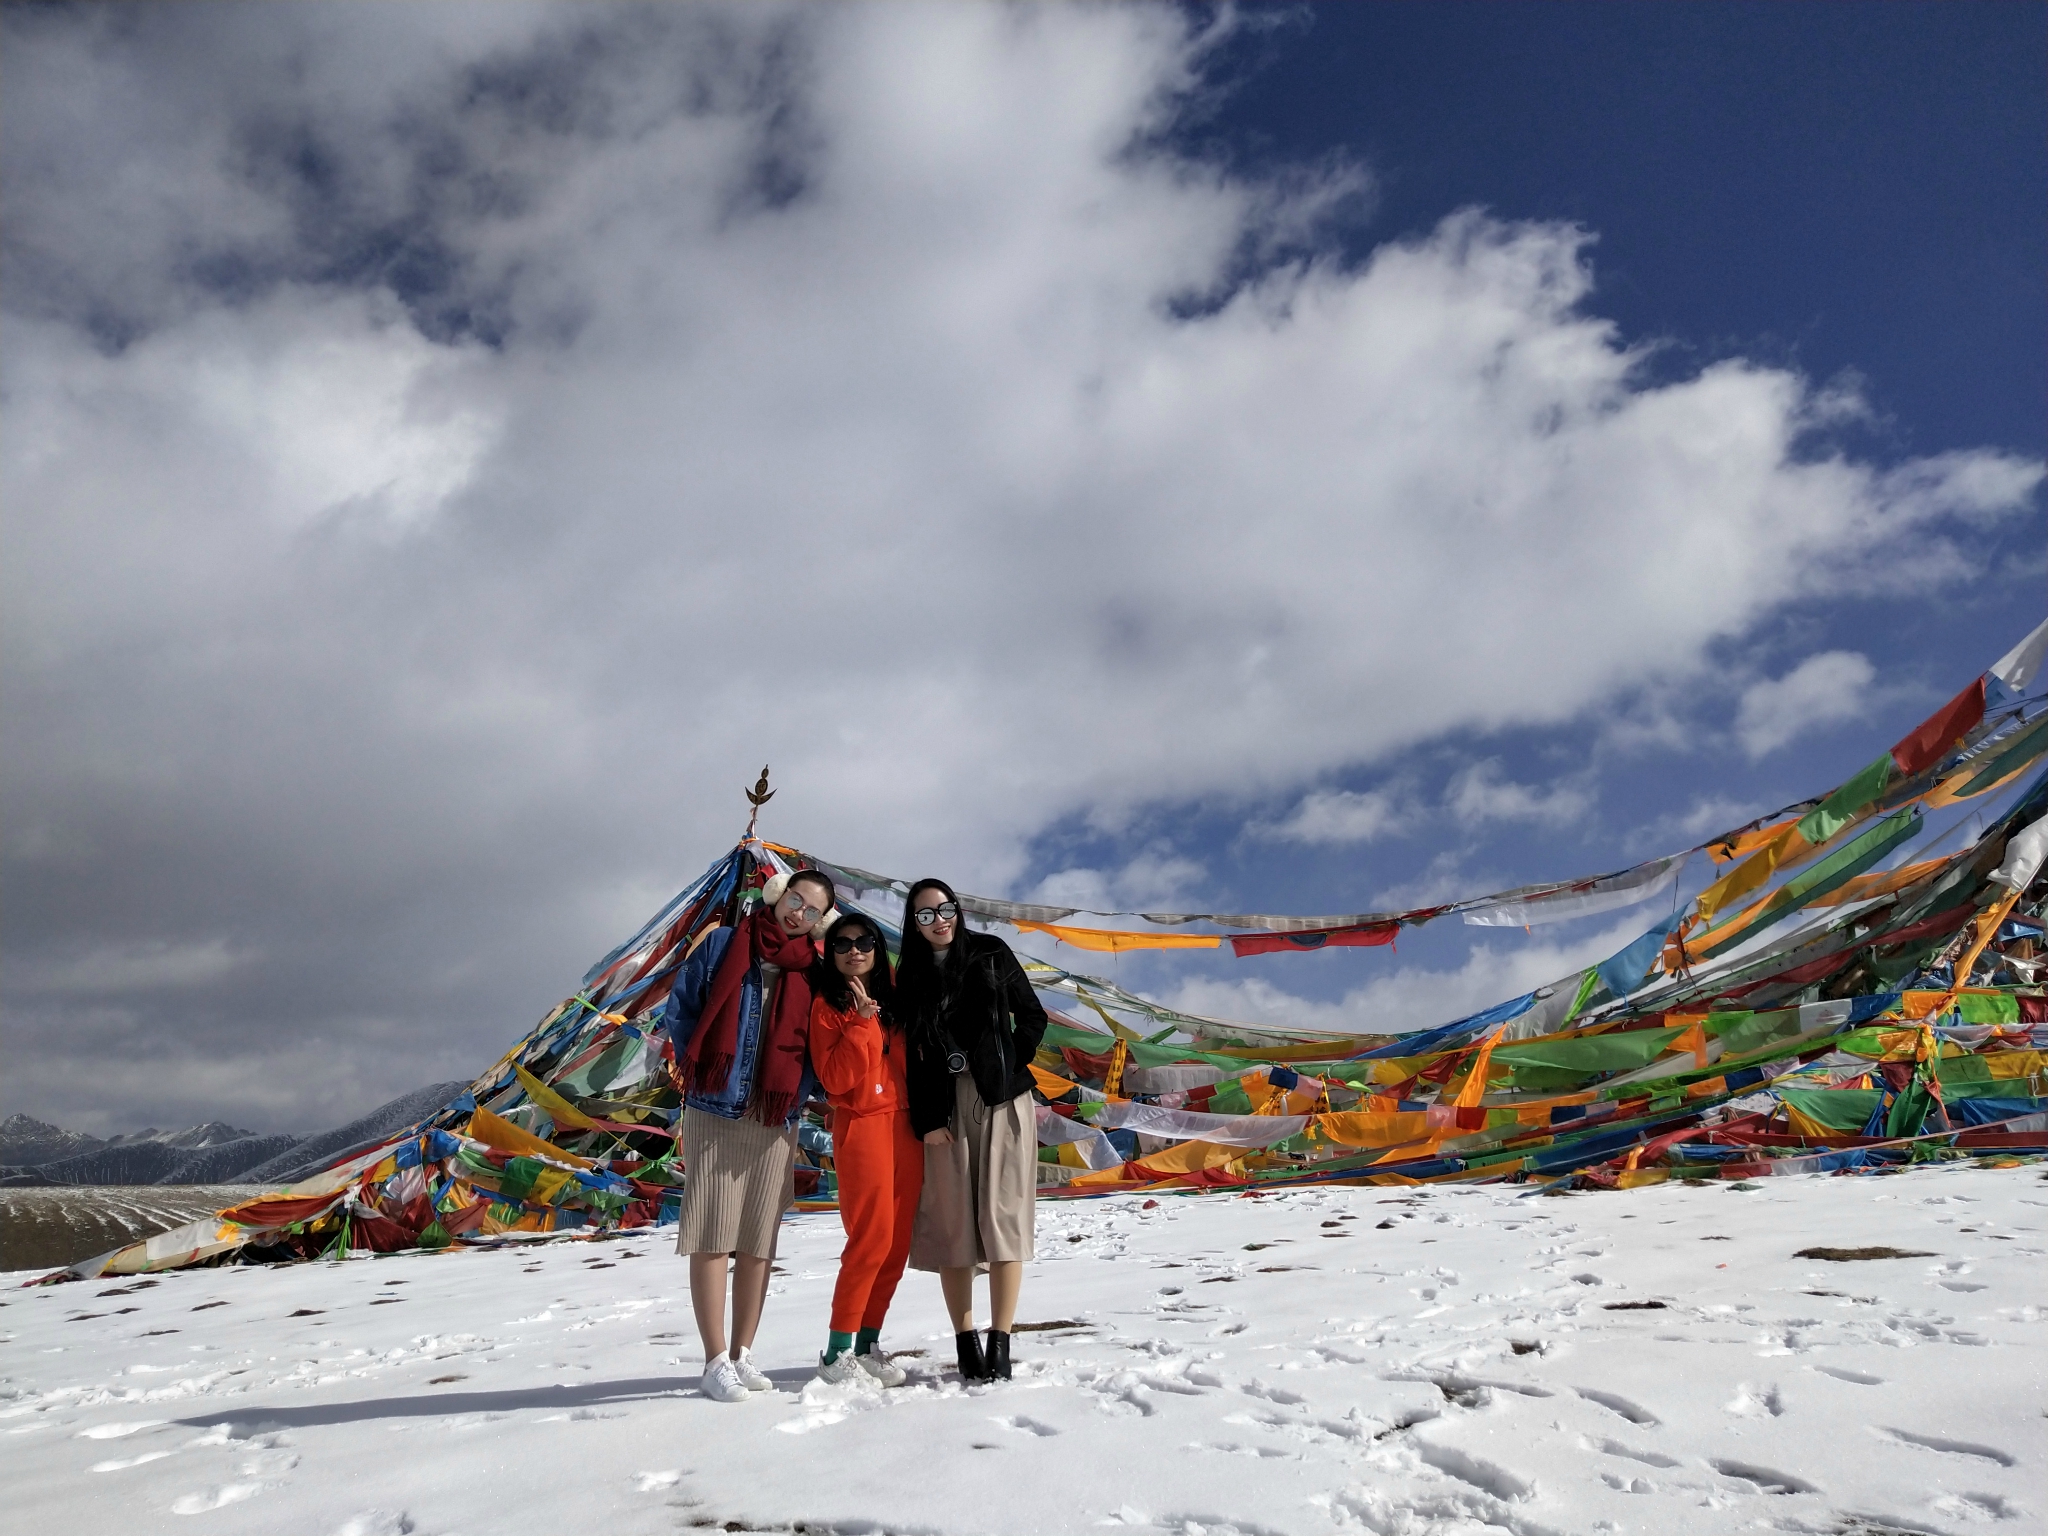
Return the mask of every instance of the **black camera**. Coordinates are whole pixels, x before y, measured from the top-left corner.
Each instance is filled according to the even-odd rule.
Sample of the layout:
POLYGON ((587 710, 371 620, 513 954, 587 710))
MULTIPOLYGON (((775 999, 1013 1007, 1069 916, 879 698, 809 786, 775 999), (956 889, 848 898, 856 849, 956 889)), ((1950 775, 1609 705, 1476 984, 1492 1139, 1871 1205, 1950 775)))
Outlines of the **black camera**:
POLYGON ((968 1066, 966 1054, 962 1050, 955 1049, 948 1053, 946 1060, 947 1069, 951 1074, 958 1075, 965 1072, 968 1066))

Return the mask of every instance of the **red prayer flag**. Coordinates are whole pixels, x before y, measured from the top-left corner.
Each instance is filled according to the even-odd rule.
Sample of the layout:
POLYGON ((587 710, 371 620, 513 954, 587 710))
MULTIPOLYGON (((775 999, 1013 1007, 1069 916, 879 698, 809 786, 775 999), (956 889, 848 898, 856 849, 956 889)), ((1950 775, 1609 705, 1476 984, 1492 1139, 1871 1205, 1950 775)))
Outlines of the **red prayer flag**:
POLYGON ((1114 1046, 1108 1051, 1097 1053, 1085 1052, 1076 1047, 1064 1046, 1059 1048, 1063 1061, 1076 1079, 1089 1080, 1102 1080, 1106 1078, 1115 1052, 1114 1046))
POLYGON ((1288 951, 1309 951, 1333 947, 1376 947, 1393 943, 1398 934, 1400 923, 1386 923, 1359 927, 1313 930, 1282 933, 1259 933, 1232 935, 1230 940, 1235 956, 1242 956, 1288 951))
POLYGON ((1894 763, 1902 777, 1915 775, 1934 765, 1982 720, 1986 705, 1985 680, 1980 676, 1890 750, 1894 763))

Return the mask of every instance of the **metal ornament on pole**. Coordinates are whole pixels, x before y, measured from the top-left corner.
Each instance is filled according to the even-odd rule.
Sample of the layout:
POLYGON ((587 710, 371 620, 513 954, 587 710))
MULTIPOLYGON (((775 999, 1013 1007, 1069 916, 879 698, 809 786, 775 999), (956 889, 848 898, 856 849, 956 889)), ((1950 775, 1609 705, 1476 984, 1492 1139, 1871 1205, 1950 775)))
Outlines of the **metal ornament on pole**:
POLYGON ((752 809, 742 841, 752 841, 755 835, 755 827, 761 807, 774 795, 775 791, 769 788, 769 766, 764 764, 754 789, 744 791, 752 809))

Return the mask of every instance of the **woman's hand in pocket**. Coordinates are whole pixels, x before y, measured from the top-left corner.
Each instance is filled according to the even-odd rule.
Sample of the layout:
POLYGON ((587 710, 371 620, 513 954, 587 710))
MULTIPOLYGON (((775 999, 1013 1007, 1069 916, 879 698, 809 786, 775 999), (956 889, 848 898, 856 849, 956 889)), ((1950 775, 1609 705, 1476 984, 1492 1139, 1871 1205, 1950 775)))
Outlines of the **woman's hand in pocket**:
POLYGON ((925 1144, 931 1146, 947 1146, 951 1144, 953 1139, 949 1128, 941 1127, 926 1133, 923 1139, 925 1144))

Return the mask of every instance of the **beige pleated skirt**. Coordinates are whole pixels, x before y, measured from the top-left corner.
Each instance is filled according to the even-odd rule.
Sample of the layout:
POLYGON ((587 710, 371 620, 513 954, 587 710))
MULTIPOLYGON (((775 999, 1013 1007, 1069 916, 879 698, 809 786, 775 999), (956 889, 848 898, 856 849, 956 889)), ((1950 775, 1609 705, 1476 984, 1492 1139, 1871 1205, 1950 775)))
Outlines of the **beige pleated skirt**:
POLYGON ((1035 1104, 1029 1092, 993 1108, 983 1103, 970 1074, 957 1074, 955 1104, 949 1125, 953 1138, 948 1146, 925 1145, 925 1178, 908 1262, 912 1268, 929 1271, 1032 1259, 1034 1254, 1037 1147, 1035 1104))
POLYGON ((682 1142, 685 1177, 677 1233, 677 1253, 740 1253, 773 1260, 783 1216, 793 1206, 796 1141, 793 1131, 768 1127, 751 1118, 734 1120, 693 1108, 684 1109, 682 1142))

